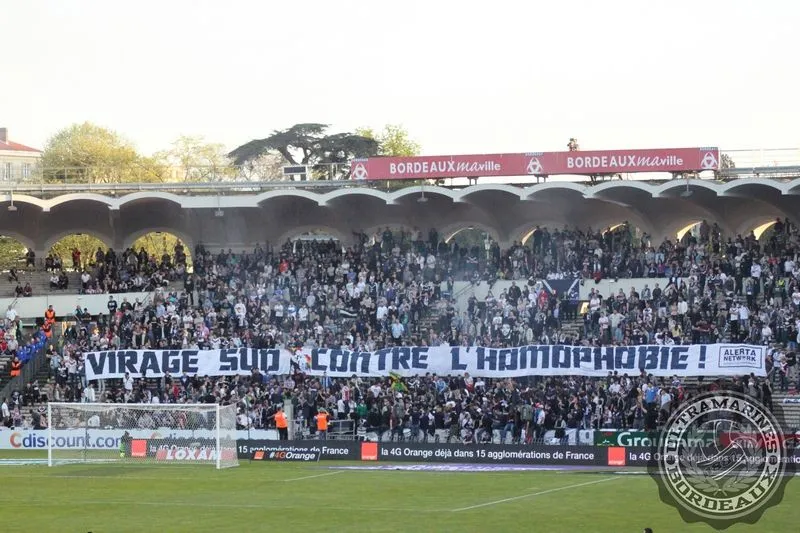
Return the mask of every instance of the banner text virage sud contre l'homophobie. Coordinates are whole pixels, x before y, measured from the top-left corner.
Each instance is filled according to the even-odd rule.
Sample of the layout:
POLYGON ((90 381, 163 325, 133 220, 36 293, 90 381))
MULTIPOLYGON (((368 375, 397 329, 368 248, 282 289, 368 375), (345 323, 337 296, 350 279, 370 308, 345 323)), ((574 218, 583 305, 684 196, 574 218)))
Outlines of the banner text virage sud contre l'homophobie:
POLYGON ((396 374, 406 377, 429 373, 440 375, 461 375, 465 373, 478 377, 509 377, 563 375, 604 376, 611 372, 638 374, 641 370, 656 376, 733 376, 753 373, 758 376, 765 376, 764 348, 759 346, 715 344, 711 345, 666 346, 651 345, 594 347, 558 345, 533 345, 510 348, 457 347, 397 347, 368 352, 323 348, 293 352, 283 349, 168 350, 127 350, 90 352, 86 354, 86 376, 88 380, 124 377, 127 372, 133 377, 159 377, 168 372, 172 375, 226 376, 250 374, 255 367, 263 373, 282 375, 292 373, 294 364, 310 375, 378 377, 396 374))

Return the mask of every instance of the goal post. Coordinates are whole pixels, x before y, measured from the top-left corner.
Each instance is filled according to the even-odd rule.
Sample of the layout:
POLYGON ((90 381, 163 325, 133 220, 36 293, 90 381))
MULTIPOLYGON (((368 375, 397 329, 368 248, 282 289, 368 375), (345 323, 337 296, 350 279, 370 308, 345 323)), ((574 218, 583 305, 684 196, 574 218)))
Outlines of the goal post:
POLYGON ((210 464, 219 469, 238 466, 236 439, 236 407, 232 405, 206 404, 127 404, 105 403, 48 403, 47 455, 49 466, 72 463, 104 462, 134 465, 145 464, 210 464))

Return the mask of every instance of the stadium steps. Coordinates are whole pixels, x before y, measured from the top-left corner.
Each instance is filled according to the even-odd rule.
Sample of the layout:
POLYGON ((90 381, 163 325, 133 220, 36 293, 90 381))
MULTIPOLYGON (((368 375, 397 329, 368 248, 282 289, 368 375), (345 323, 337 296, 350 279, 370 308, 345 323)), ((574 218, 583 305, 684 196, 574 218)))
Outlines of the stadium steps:
MULTIPOLYGON (((9 388, 12 384, 15 389, 23 390, 25 383, 21 381, 27 378, 27 370, 36 358, 43 358, 48 344, 58 338, 55 331, 50 341, 45 342, 44 346, 36 353, 30 361, 23 366, 21 376, 17 381, 16 386, 12 382, 14 381, 9 375, 12 357, 4 355, 0 356, 0 396, 10 397, 13 390, 9 388)), ((38 332, 39 327, 23 328, 22 340, 21 344, 28 343, 34 334, 38 332)))

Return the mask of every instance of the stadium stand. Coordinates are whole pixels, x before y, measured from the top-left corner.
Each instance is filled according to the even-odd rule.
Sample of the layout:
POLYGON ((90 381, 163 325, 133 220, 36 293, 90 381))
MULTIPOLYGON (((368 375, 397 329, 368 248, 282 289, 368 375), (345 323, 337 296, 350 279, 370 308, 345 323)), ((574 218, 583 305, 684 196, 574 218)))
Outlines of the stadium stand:
POLYGON ((60 258, 47 257, 45 269, 22 274, 37 294, 52 291, 123 292, 132 286, 156 291, 151 302, 110 301, 108 315, 65 317, 62 330, 48 340, 40 330, 22 344, 17 319, 7 314, 0 372, 6 373, 14 355, 24 362, 47 344, 45 369, 8 398, 12 416, 3 423, 26 428, 42 423, 40 415, 22 414, 43 401, 162 402, 218 402, 238 405, 240 429, 271 427, 277 405, 292 402, 300 436, 314 437, 314 414, 325 408, 349 437, 372 432, 383 438, 432 438, 469 441, 538 439, 551 430, 574 428, 656 428, 678 404, 701 390, 728 386, 771 404, 798 390, 795 355, 800 325, 800 230, 782 219, 762 242, 753 235, 724 238, 718 227, 704 222, 681 240, 651 245, 646 234, 637 239, 627 226, 608 232, 536 229, 526 244, 515 243, 506 251, 487 239, 485 246, 459 247, 455 240, 445 243, 435 229, 428 233, 384 230, 373 236, 358 234, 355 247, 345 248, 333 241, 297 240, 273 250, 257 246, 246 254, 195 248, 192 274, 186 274, 186 253, 181 247, 159 259, 129 250, 120 254, 99 250, 94 258, 68 274, 60 258), (131 348, 340 347, 370 351, 395 345, 448 345, 503 347, 529 343, 602 345, 715 343, 736 342, 768 345, 766 380, 747 375, 737 379, 656 378, 646 375, 611 375, 606 378, 536 377, 503 380, 429 375, 410 379, 318 378, 305 375, 297 364, 289 376, 252 375, 221 379, 187 375, 87 383, 82 353, 93 350, 131 348), (653 285, 607 295, 593 288, 584 302, 574 293, 552 289, 557 280, 574 279, 589 287, 607 278, 650 278, 653 285), (64 271, 67 287, 49 286, 50 275, 64 271))

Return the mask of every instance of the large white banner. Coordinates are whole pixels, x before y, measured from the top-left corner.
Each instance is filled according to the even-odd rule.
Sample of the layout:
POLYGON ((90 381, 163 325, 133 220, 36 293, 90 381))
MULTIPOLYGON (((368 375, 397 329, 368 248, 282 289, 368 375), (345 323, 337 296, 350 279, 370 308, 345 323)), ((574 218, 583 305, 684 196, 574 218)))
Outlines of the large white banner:
POLYGON ((753 373, 758 376, 765 376, 764 348, 759 346, 716 344, 716 345, 595 347, 552 345, 534 345, 511 348, 455 347, 398 347, 369 352, 322 348, 293 353, 287 350, 276 349, 172 350, 131 350, 92 352, 86 354, 86 373, 89 380, 124 377, 127 372, 133 377, 162 377, 167 371, 174 377, 184 373, 201 376, 248 375, 257 367, 263 374, 282 375, 291 373, 293 361, 305 372, 313 376, 349 377, 355 374, 364 377, 382 377, 393 373, 406 377, 430 373, 440 375, 462 375, 466 373, 476 377, 504 377, 574 375, 603 377, 610 372, 637 374, 642 370, 656 376, 735 376, 753 373))

